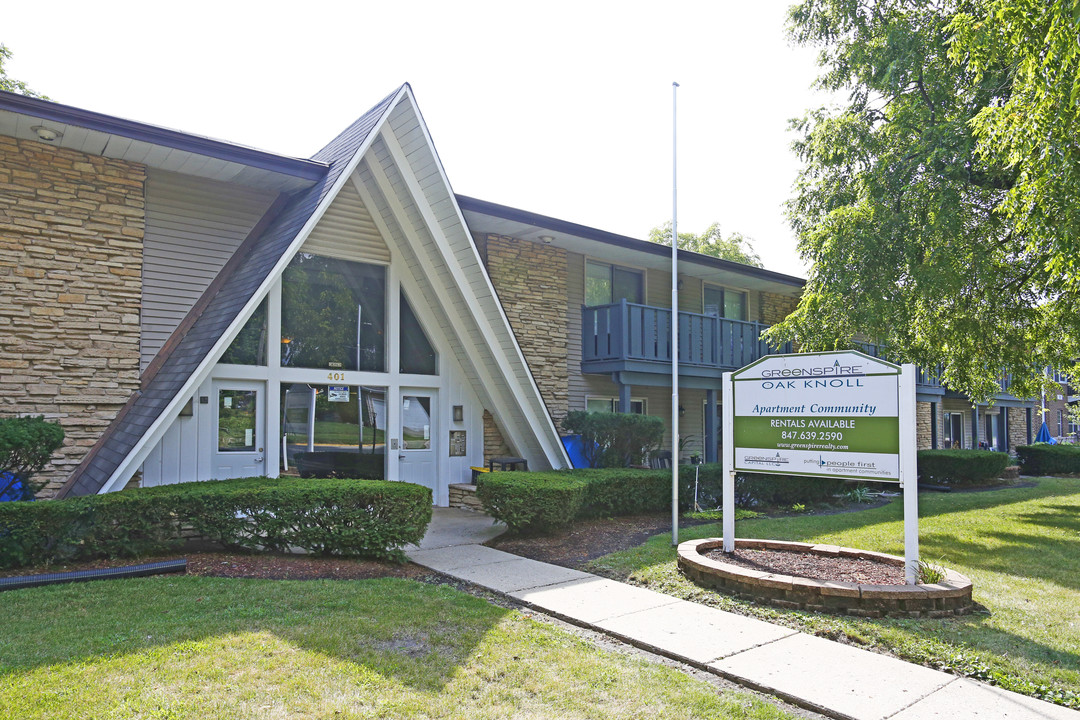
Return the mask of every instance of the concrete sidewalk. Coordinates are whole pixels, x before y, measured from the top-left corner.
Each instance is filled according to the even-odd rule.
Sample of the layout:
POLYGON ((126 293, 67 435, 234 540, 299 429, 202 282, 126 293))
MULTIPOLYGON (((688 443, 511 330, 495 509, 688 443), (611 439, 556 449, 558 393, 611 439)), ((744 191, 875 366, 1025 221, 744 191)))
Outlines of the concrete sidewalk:
POLYGON ((832 717, 859 720, 927 720, 933 718, 993 720, 1080 720, 1079 712, 875 653, 571 569, 527 559, 477 544, 501 532, 488 516, 475 512, 439 509, 428 535, 419 547, 406 550, 413 563, 512 597, 524 604, 577 625, 596 630, 656 653, 696 667, 832 717))

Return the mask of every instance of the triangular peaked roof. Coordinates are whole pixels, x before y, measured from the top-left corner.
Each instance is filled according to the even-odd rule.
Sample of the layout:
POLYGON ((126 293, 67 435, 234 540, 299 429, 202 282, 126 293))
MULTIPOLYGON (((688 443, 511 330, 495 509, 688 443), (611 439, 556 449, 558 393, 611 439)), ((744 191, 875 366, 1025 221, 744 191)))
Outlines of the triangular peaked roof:
POLYGON ((205 378, 342 188, 351 181, 384 233, 394 235, 413 269, 437 262, 444 271, 427 286, 431 308, 447 308, 452 315, 441 318, 459 340, 480 346, 455 348, 457 356, 513 445, 542 464, 569 465, 560 440, 469 234, 407 83, 372 108, 311 158, 327 164, 326 174, 312 186, 273 205, 145 370, 142 389, 131 398, 60 491, 59 496, 93 494, 122 488, 179 412, 183 402, 205 378), (407 155, 395 135, 394 121, 422 137, 422 142, 410 141, 407 155), (418 178, 411 164, 425 160, 425 176, 418 178), (377 142, 379 153, 369 152, 377 142))

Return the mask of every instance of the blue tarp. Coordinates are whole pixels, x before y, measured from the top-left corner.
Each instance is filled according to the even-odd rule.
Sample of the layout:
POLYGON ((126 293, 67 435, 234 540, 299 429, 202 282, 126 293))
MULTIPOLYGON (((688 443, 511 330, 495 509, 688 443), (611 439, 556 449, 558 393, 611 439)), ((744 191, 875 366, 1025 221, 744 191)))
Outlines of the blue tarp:
POLYGON ((0 472, 0 502, 15 501, 19 501, 24 499, 23 481, 11 473, 7 472, 0 472))
POLYGON ((1035 442, 1040 443, 1057 444, 1057 441, 1051 436, 1046 423, 1044 421, 1035 439, 1035 442))
POLYGON ((580 435, 575 434, 561 437, 564 446, 574 468, 588 468, 590 465, 583 452, 583 446, 580 435))

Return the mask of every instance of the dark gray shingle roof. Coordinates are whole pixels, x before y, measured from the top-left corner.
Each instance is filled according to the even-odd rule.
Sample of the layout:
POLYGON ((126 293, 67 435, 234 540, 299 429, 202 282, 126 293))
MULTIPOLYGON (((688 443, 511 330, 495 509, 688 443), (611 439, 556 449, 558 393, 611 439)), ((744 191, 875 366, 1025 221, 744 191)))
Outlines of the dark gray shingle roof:
POLYGON ((400 92, 398 88, 357 120, 310 159, 329 164, 326 174, 311 187, 292 196, 265 230, 239 250, 245 254, 222 272, 229 273, 228 282, 211 284, 206 293, 214 296, 202 298, 195 306, 206 305, 177 344, 172 337, 162 348, 163 358, 155 359, 153 377, 144 377, 144 389, 135 395, 112 423, 60 491, 59 496, 95 494, 100 490, 197 369, 243 308, 260 287, 319 205, 334 186, 351 159, 376 127, 400 92))

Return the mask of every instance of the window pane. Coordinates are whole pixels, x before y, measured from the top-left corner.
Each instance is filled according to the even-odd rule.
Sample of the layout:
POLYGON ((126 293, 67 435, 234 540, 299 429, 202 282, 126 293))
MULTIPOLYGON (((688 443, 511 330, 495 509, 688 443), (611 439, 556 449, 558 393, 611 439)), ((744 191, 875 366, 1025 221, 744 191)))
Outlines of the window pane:
POLYGON ((703 290, 703 314, 715 317, 721 317, 721 311, 723 307, 723 301, 724 293, 722 289, 706 285, 703 290))
POLYGON ((612 412, 614 411, 612 399, 602 398, 588 398, 586 402, 586 411, 591 413, 594 412, 612 412))
POLYGON ((603 264, 586 261, 585 301, 587 306, 604 305, 612 302, 611 267, 603 264))
POLYGON ((267 301, 265 297, 218 362, 224 363, 261 366, 266 366, 267 301))
POLYGON ((301 253, 288 266, 283 274, 281 360, 283 366, 304 368, 385 371, 385 271, 383 267, 301 253))
POLYGON ((236 390, 223 390, 218 392, 218 451, 223 452, 255 452, 256 411, 256 391, 236 390))
POLYGON ((723 293, 724 303, 724 317, 729 319, 738 320, 747 320, 746 303, 746 294, 744 293, 728 290, 723 293))
POLYGON ((431 398, 426 396, 416 396, 404 395, 402 399, 402 445, 404 450, 425 449, 430 449, 431 417, 431 398))
POLYGON ((628 302, 639 304, 643 302, 643 287, 642 276, 640 272, 617 267, 612 267, 612 303, 625 298, 628 302))
POLYGON ((422 327, 416 317, 403 292, 400 296, 399 372, 431 375, 437 375, 437 356, 422 327))
POLYGON ((282 409, 286 456, 289 466, 308 476, 380 479, 385 477, 385 389, 359 386, 310 385, 296 383, 282 385, 282 409), (324 454, 321 458, 313 454, 324 454))

